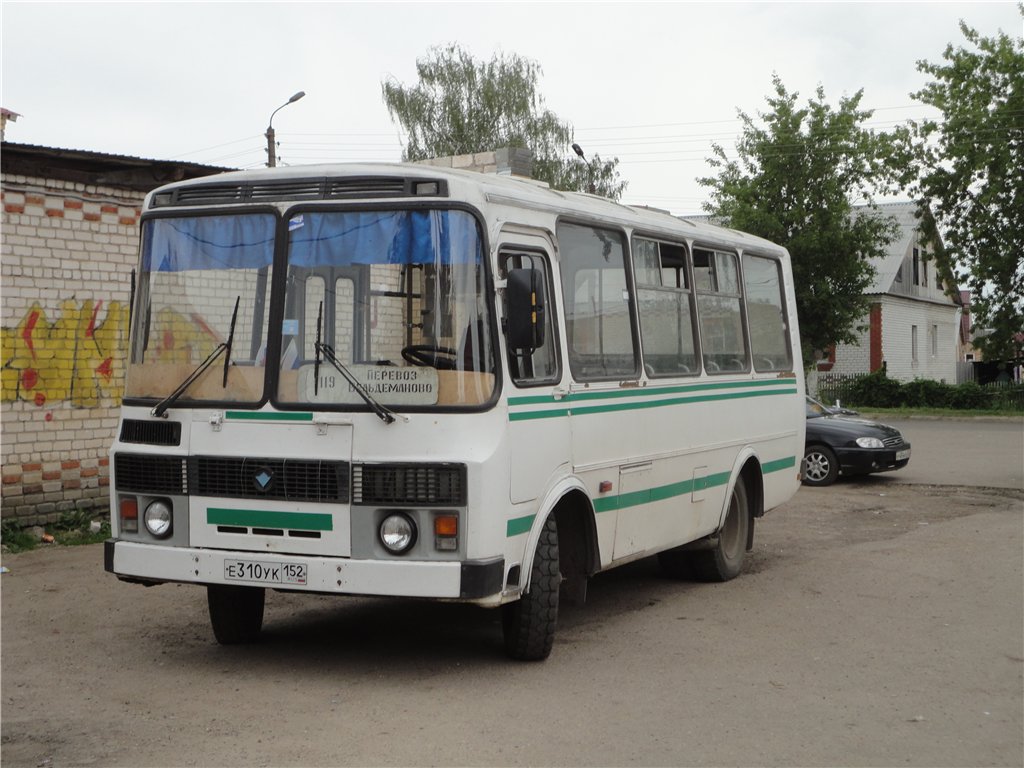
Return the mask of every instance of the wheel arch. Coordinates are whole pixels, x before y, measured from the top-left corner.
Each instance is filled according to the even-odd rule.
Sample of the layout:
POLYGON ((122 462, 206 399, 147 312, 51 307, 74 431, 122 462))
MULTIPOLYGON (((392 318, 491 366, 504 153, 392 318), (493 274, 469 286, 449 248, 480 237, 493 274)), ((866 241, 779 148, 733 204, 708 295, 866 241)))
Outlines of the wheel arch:
POLYGON ((736 483, 742 482, 746 488, 748 507, 751 519, 748 528, 746 547, 748 551, 753 547, 754 525, 755 519, 764 516, 764 487, 762 467, 759 459, 753 448, 748 446, 737 456, 725 497, 716 534, 724 527, 732 496, 736 483))
POLYGON ((567 478, 552 489, 547 495, 532 523, 524 554, 523 565, 520 569, 519 584, 521 591, 529 588, 530 569, 525 565, 532 562, 545 522, 549 516, 554 515, 558 531, 560 569, 566 578, 591 576, 599 570, 600 556, 594 507, 581 481, 576 478, 567 478))

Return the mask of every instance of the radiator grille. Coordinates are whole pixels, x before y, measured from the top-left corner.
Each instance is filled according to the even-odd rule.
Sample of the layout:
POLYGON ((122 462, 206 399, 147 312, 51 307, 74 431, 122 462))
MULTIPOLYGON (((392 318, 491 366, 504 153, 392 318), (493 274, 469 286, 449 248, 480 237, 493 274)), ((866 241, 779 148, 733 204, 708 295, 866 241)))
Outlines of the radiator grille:
POLYGON ((187 460, 183 457, 173 457, 132 454, 115 454, 115 480, 117 490, 151 494, 187 495, 188 491, 187 470, 187 460))
POLYGON ((896 447, 902 445, 904 442, 903 437, 900 435, 883 438, 883 444, 887 447, 896 447))
POLYGON ((288 459, 215 457, 199 456, 189 460, 193 494, 206 496, 318 502, 347 503, 349 498, 349 466, 348 462, 288 459))
POLYGON ((365 464, 353 466, 353 502, 359 504, 390 504, 428 506, 464 506, 466 502, 466 470, 464 465, 448 464, 427 465, 423 464, 396 465, 392 464, 365 464))
POLYGON ((181 430, 181 423, 173 421, 152 421, 125 419, 122 423, 120 442, 170 446, 176 446, 180 444, 181 430))

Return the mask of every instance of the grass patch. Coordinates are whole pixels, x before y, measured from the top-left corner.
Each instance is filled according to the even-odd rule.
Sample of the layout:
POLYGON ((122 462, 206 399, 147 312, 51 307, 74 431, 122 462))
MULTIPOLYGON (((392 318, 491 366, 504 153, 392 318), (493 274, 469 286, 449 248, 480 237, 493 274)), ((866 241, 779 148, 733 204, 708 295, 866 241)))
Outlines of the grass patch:
POLYGON ((925 416, 970 419, 981 417, 1000 417, 1005 419, 1024 418, 1024 413, 992 409, 975 409, 969 410, 942 408, 920 407, 900 407, 848 406, 864 415, 866 414, 899 417, 925 416))
POLYGON ((28 551, 36 548, 40 542, 31 534, 13 521, 5 521, 0 528, 0 542, 6 552, 13 553, 28 551))
MULTIPOLYGON (((44 527, 45 532, 53 537, 53 544, 71 546, 100 543, 110 537, 111 531, 109 521, 103 521, 98 532, 91 532, 91 526, 94 516, 93 510, 77 510, 64 513, 57 522, 44 527)), ((9 520, 0 525, 0 540, 6 553, 15 553, 30 551, 46 545, 15 521, 9 520)))

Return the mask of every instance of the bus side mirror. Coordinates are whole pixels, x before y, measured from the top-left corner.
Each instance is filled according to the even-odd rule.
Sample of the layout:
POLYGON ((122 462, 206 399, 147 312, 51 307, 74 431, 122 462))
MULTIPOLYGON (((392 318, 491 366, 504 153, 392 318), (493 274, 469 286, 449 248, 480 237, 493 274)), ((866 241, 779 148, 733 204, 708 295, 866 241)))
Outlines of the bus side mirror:
POLYGON ((530 268, 519 268, 508 271, 506 287, 507 313, 507 343, 511 350, 533 350, 543 346, 544 340, 545 307, 544 302, 544 276, 541 270, 530 268))

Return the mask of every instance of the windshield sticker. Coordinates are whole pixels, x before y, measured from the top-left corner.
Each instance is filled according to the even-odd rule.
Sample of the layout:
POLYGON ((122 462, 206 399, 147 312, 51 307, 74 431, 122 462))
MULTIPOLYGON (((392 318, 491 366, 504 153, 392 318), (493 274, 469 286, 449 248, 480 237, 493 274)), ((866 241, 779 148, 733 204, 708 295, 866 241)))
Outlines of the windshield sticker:
POLYGON ((294 231, 303 227, 304 223, 303 215, 299 214, 292 217, 289 222, 289 232, 294 231))
POLYGON ((282 334, 286 336, 294 336, 298 335, 299 326, 298 319, 284 319, 282 325, 282 334))
MULTIPOLYGON (((389 405, 435 405, 438 398, 438 374, 436 369, 428 367, 404 367, 354 364, 347 367, 354 377, 373 398, 389 405)), ((319 367, 319 385, 314 393, 315 365, 303 365, 299 372, 299 397, 308 403, 363 404, 363 400, 351 384, 329 364, 321 363, 319 367)))

